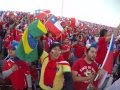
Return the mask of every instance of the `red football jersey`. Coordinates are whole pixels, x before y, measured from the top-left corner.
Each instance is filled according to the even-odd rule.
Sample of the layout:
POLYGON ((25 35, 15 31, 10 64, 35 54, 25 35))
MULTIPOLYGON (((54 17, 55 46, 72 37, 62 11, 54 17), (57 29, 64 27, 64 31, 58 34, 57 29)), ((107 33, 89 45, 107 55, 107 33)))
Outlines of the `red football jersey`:
MULTIPOLYGON (((69 59, 70 51, 63 53, 63 56, 65 60, 68 60, 69 59)), ((62 45, 62 50, 66 50, 71 48, 70 47, 69 45, 62 45)))
POLYGON ((75 49, 74 54, 77 58, 79 58, 83 57, 85 50, 86 49, 85 46, 79 45, 81 44, 77 44, 72 47, 75 49))
MULTIPOLYGON (((98 67, 96 63, 94 62, 90 64, 89 64, 82 58, 78 60, 73 64, 72 70, 75 71, 77 71, 80 76, 83 77, 87 77, 90 73, 94 73, 95 75, 98 71, 98 67)), ((87 88, 90 83, 89 81, 85 81, 83 82, 74 82, 74 90, 87 90, 87 88)), ((93 86, 97 87, 96 86, 95 82, 94 81, 93 86)))
POLYGON ((22 36, 23 32, 17 29, 12 29, 10 34, 15 38, 13 39, 19 42, 22 36))
POLYGON ((25 74, 30 74, 29 68, 28 68, 27 64, 23 61, 20 60, 18 61, 6 60, 5 65, 4 63, 3 71, 10 69, 15 63, 18 67, 18 70, 14 71, 8 78, 10 79, 14 89, 17 90, 22 90, 27 87, 27 84, 25 74))
POLYGON ((100 37, 98 43, 98 51, 97 52, 96 61, 98 64, 102 64, 106 55, 107 51, 107 43, 105 37, 100 37))
POLYGON ((14 40, 13 36, 9 35, 5 36, 5 38, 3 40, 3 45, 7 48, 12 41, 14 40))

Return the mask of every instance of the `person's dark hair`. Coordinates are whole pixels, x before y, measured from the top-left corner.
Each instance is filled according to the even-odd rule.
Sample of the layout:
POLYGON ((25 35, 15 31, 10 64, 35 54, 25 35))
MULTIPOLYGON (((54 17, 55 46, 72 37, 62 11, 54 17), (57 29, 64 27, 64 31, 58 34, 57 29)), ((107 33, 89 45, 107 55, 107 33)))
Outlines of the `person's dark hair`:
POLYGON ((50 45, 49 49, 48 53, 49 52, 55 47, 60 47, 61 50, 61 44, 58 42, 54 42, 54 43, 50 45))
POLYGON ((44 34, 48 37, 49 33, 44 34))
POLYGON ((90 47, 86 49, 86 53, 88 53, 91 48, 96 48, 96 46, 92 45, 90 47))
POLYGON ((100 37, 104 37, 108 30, 104 29, 101 29, 100 32, 100 37))

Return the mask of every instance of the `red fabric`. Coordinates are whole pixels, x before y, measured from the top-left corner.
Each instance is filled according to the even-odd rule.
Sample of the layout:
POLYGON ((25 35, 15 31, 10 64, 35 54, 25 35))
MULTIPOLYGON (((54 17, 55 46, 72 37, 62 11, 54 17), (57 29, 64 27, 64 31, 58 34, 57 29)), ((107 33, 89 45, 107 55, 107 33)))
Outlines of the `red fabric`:
POLYGON ((119 51, 117 50, 115 50, 113 54, 114 61, 115 60, 116 60, 119 54, 119 51))
POLYGON ((40 13, 35 16, 36 18, 42 20, 47 17, 50 13, 50 10, 42 10, 44 11, 40 11, 40 13))
POLYGON ((62 33, 60 37, 62 42, 64 40, 65 40, 66 37, 67 39, 67 32, 63 32, 65 33, 62 33))
POLYGON ((109 52, 106 62, 103 67, 103 69, 107 71, 108 73, 112 74, 113 68, 113 64, 114 60, 113 56, 113 52, 109 52))
POLYGON ((62 55, 61 57, 60 55, 59 59, 55 60, 53 60, 49 57, 51 56, 48 57, 49 61, 45 69, 44 76, 44 84, 52 87, 53 85, 54 80, 56 73, 57 69, 56 65, 57 67, 57 62, 64 60, 63 59, 62 55))
MULTIPOLYGON (((20 68, 19 69, 12 73, 8 78, 10 79, 14 89, 16 90, 20 90, 18 89, 22 90, 27 87, 25 76, 25 74, 28 74, 29 70, 29 69, 26 63, 20 60, 15 62, 8 60, 7 60, 3 68, 3 71, 10 69, 14 64, 18 64, 16 65, 20 68)), ((29 74, 30 74, 30 73, 29 72, 29 74)))
POLYGON ((19 42, 22 36, 22 31, 16 29, 12 29, 11 31, 11 35, 15 38, 13 39, 19 42))
POLYGON ((3 45, 7 48, 9 45, 14 39, 14 37, 10 35, 9 35, 5 36, 5 38, 3 40, 3 45))
MULTIPOLYGON (((63 53, 63 56, 65 60, 68 60, 69 59, 70 51, 63 53)), ((71 48, 70 47, 69 45, 62 45, 62 50, 66 50, 71 48)))
POLYGON ((0 21, 0 26, 1 26, 6 23, 2 21, 0 21))
POLYGON ((6 23, 4 22, 0 21, 0 35, 2 31, 2 25, 6 23))
POLYGON ((71 18, 71 21, 70 26, 73 28, 77 27, 75 25, 76 20, 75 19, 75 18, 71 18))
POLYGON ((67 29, 68 36, 69 34, 70 36, 71 30, 67 29))
POLYGON ((114 39, 115 38, 111 37, 111 40, 108 51, 107 50, 107 54, 105 58, 107 58, 104 60, 106 60, 104 65, 103 63, 103 69, 109 73, 112 74, 113 68, 114 56, 113 58, 114 45, 114 39))
POLYGON ((47 13, 43 13, 45 12, 41 13, 40 13, 36 15, 36 18, 40 20, 43 20, 47 15, 47 13))
POLYGON ((96 58, 96 62, 99 64, 102 64, 106 55, 107 51, 107 45, 106 38, 104 37, 99 37, 98 45, 98 49, 96 58))
POLYGON ((85 50, 86 49, 85 46, 79 45, 81 44, 77 44, 73 46, 74 50, 75 48, 74 55, 79 58, 83 57, 85 50))
MULTIPOLYGON (((96 63, 94 61, 92 64, 88 64, 83 58, 78 60, 73 64, 72 70, 75 71, 77 71, 79 75, 80 73, 81 77, 85 77, 89 75, 88 74, 92 73, 97 74, 98 70, 98 67, 96 63)), ((83 81, 85 82, 74 82, 74 90, 88 90, 86 89, 89 84, 89 82, 87 81, 83 81)), ((93 86, 94 85, 96 88, 97 86, 95 83, 97 82, 94 82, 93 86)))
POLYGON ((45 23, 46 29, 47 27, 49 31, 53 34, 57 36, 60 36, 61 32, 62 34, 63 29, 60 23, 55 16, 51 16, 49 20, 45 22, 47 23, 45 23))
POLYGON ((31 78, 32 76, 32 81, 34 81, 38 80, 38 73, 36 68, 32 66, 30 68, 31 78))

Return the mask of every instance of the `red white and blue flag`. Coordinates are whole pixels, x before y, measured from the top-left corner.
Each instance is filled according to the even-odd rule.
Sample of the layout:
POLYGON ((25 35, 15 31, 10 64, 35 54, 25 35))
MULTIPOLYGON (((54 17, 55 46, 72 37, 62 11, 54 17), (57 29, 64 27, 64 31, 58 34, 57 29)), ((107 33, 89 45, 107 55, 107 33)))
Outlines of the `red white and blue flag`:
POLYGON ((100 77, 101 75, 100 80, 98 86, 99 88, 102 87, 106 79, 107 76, 108 78, 108 74, 112 74, 113 68, 113 64, 114 60, 113 56, 114 44, 114 38, 113 34, 112 34, 110 42, 107 53, 105 57, 104 61, 101 67, 101 71, 102 70, 100 77))
POLYGON ((50 13, 51 13, 50 10, 40 10, 39 13, 37 13, 35 17, 40 20, 42 20, 46 18, 46 16, 47 18, 50 13))
POLYGON ((57 18, 57 16, 56 18, 53 14, 48 20, 49 21, 46 21, 45 25, 48 30, 53 34, 57 36, 59 36, 64 30, 62 26, 61 27, 61 23, 57 18))
POLYGON ((78 20, 75 18, 70 18, 70 26, 73 28, 78 27, 80 23, 79 20, 78 20))
POLYGON ((103 63, 101 69, 103 69, 109 73, 111 74, 113 69, 113 64, 114 60, 113 56, 114 44, 114 38, 112 34, 110 44, 106 55, 103 63))

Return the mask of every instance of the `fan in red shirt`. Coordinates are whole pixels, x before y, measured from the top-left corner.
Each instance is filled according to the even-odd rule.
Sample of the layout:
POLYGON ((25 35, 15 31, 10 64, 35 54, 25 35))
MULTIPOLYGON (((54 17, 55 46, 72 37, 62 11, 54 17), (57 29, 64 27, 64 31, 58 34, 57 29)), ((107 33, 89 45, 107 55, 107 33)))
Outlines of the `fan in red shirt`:
POLYGON ((100 65, 102 64, 106 55, 107 51, 107 45, 110 40, 111 36, 107 36, 107 30, 106 29, 102 29, 100 32, 100 36, 98 42, 98 49, 96 58, 96 62, 100 65))
POLYGON ((90 46, 86 51, 86 55, 85 58, 82 58, 78 60, 74 63, 72 67, 72 71, 74 83, 74 90, 88 90, 88 89, 92 90, 96 90, 97 88, 97 84, 98 83, 94 82, 94 79, 98 71, 98 67, 96 63, 94 62, 96 55, 96 51, 97 51, 95 47, 94 46, 90 46))
POLYGON ((12 42, 11 45, 9 45, 8 49, 8 53, 10 57, 8 57, 10 58, 6 60, 4 66, 3 65, 3 69, 2 73, 4 78, 6 78, 10 79, 11 82, 14 90, 23 90, 27 88, 28 86, 28 88, 32 88, 32 85, 30 72, 29 67, 27 63, 21 60, 15 56, 15 49, 16 49, 18 44, 16 43, 18 42, 12 42))
POLYGON ((13 28, 11 31, 11 35, 15 38, 13 39, 19 42, 22 36, 23 32, 17 29, 13 28))
POLYGON ((62 50, 63 56, 65 60, 69 60, 70 52, 71 48, 70 45, 70 41, 67 37, 63 42, 62 46, 62 50))
POLYGON ((11 35, 10 34, 10 30, 7 30, 6 36, 4 37, 3 42, 4 47, 7 48, 9 45, 14 39, 15 38, 11 35))
POLYGON ((85 41, 81 40, 80 36, 77 36, 76 39, 77 39, 76 43, 75 43, 72 45, 74 49, 74 54, 77 59, 83 57, 84 53, 84 52, 86 48, 84 44, 84 42, 85 41))
POLYGON ((3 39, 3 58, 5 58, 8 54, 7 49, 9 45, 14 39, 14 38, 11 34, 10 29, 6 27, 3 27, 6 29, 6 33, 3 39))
POLYGON ((73 47, 75 51, 74 50, 74 55, 78 58, 79 58, 83 57, 85 49, 85 47, 83 43, 84 42, 78 42, 77 44, 73 46, 73 47))

